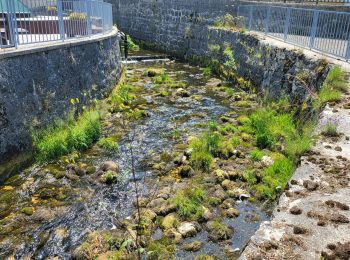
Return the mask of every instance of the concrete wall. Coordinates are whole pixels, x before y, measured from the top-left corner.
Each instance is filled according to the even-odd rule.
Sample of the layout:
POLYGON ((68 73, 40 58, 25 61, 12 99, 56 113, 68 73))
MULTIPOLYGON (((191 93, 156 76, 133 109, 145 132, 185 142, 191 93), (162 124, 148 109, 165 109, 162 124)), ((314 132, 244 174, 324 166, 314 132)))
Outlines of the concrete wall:
POLYGON ((66 117, 72 106, 70 102, 71 98, 79 98, 79 106, 88 105, 93 99, 102 97, 104 93, 109 92, 121 75, 121 69, 119 45, 119 37, 116 30, 106 36, 93 39, 87 39, 72 43, 67 43, 22 51, 20 50, 0 55, 0 165, 0 180, 10 172, 8 165, 11 169, 16 166, 16 158, 20 157, 20 161, 25 157, 30 157, 31 153, 22 153, 32 148, 31 129, 35 131, 51 124, 57 119, 66 117))

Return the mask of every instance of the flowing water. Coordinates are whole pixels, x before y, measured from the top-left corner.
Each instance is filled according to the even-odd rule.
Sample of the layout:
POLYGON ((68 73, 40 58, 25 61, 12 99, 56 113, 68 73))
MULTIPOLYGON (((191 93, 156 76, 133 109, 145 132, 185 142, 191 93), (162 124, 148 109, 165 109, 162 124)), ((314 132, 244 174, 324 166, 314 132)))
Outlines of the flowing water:
MULTIPOLYGON (((171 152, 175 145, 186 141, 189 136, 198 134, 202 131, 200 126, 212 120, 216 120, 222 115, 232 110, 228 101, 205 87, 217 81, 204 77, 201 69, 181 62, 165 61, 149 63, 140 62, 129 66, 126 72, 129 83, 140 87, 137 100, 140 106, 147 111, 149 117, 133 122, 121 135, 120 130, 121 119, 119 113, 109 114, 103 119, 103 135, 108 136, 118 136, 120 148, 118 152, 107 152, 96 145, 72 159, 72 156, 47 165, 33 165, 7 180, 0 188, 0 259, 10 256, 20 259, 28 256, 34 259, 43 259, 57 255, 61 259, 70 259, 74 248, 81 244, 88 234, 95 230, 108 230, 115 229, 117 224, 116 215, 120 219, 129 217, 133 210, 134 193, 130 165, 131 165, 130 146, 132 146, 136 161, 136 171, 142 194, 146 195, 156 183, 162 185, 151 165, 155 156, 165 152, 171 152), (92 175, 79 176, 68 174, 66 169, 68 161, 74 161, 74 164, 99 167, 101 163, 112 160, 118 163, 123 177, 118 183, 110 185, 103 184, 95 180, 92 175), (169 95, 157 95, 158 91, 151 78, 144 75, 148 67, 163 69, 174 80, 184 82, 190 95, 185 97, 174 95, 175 89, 171 89, 169 95), (175 131, 181 134, 175 141, 171 135, 175 131)), ((223 220, 229 225, 235 227, 235 233, 231 241, 232 248, 242 249, 259 225, 267 216, 258 205, 244 200, 236 205, 241 213, 238 218, 223 220), (258 216, 258 220, 250 222, 249 217, 253 213, 258 216)), ((207 241, 207 233, 204 229, 194 238, 189 238, 184 241, 189 242, 195 239, 205 242, 203 248, 197 253, 214 255, 220 258, 225 258, 223 250, 215 243, 207 241)), ((179 248, 175 255, 180 259, 192 259, 193 254, 179 248)), ((153 236, 161 235, 160 229, 153 236)))

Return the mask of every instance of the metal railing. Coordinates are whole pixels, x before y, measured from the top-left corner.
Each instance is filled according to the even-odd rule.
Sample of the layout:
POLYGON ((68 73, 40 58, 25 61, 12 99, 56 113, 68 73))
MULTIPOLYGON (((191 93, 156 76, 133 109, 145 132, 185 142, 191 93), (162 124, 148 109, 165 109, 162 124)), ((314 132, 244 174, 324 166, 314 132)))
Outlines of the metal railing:
POLYGON ((54 41, 63 41, 66 39, 80 37, 88 37, 95 34, 105 33, 111 30, 113 26, 112 9, 112 5, 101 0, 0 0, 0 48, 16 47, 20 45, 54 41))
POLYGON ((324 53, 333 55, 348 60, 350 59, 350 13, 326 11, 309 9, 259 5, 246 5, 238 7, 238 16, 243 16, 246 28, 250 31, 257 31, 265 33, 266 35, 281 39, 287 42, 324 53))

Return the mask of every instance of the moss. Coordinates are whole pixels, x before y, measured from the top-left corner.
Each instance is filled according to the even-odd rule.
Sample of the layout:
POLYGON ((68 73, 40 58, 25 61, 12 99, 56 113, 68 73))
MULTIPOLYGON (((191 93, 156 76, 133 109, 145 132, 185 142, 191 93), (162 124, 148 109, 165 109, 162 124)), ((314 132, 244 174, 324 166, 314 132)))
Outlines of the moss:
POLYGON ((105 138, 101 138, 98 143, 99 146, 108 151, 117 151, 119 150, 119 146, 117 142, 117 139, 113 137, 107 137, 105 138))
POLYGON ((207 227, 209 231, 209 238, 214 241, 221 241, 226 240, 231 238, 233 233, 233 229, 224 224, 221 219, 214 219, 214 220, 207 223, 207 227))
POLYGON ((182 219, 187 220, 197 220, 202 217, 203 211, 203 209, 202 204, 205 198, 205 193, 204 191, 201 187, 189 186, 187 188, 179 190, 176 194, 176 195, 173 199, 173 201, 176 205, 177 211, 177 213, 182 219))
POLYGON ((103 181, 108 184, 111 184, 117 181, 118 179, 118 174, 116 172, 112 171, 108 170, 110 171, 108 171, 104 173, 103 172, 102 179, 103 181))
POLYGON ((175 244, 168 238, 161 238, 163 239, 155 240, 151 240, 149 244, 147 249, 148 253, 148 259, 152 260, 165 259, 173 259, 175 254, 176 248, 175 244))
POLYGON ((245 100, 240 100, 242 101, 238 101, 235 103, 237 107, 240 107, 247 108, 251 107, 251 105, 249 101, 245 100))
POLYGON ((249 117, 246 115, 241 115, 236 119, 239 124, 242 125, 247 124, 249 121, 249 117))
POLYGON ((34 209, 31 207, 25 207, 21 209, 21 212, 26 215, 32 215, 34 213, 34 209))

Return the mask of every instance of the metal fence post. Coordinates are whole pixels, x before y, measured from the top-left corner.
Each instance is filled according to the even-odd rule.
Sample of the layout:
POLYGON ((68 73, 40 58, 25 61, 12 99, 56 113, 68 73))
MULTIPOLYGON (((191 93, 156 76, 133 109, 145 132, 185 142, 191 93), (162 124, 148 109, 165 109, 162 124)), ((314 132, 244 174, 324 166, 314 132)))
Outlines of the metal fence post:
POLYGON ((287 10, 286 21, 285 19, 284 30, 284 40, 286 41, 287 39, 290 22, 291 10, 289 7, 287 10))
POLYGON ((87 23, 88 35, 91 36, 92 32, 92 28, 91 13, 92 3, 91 5, 91 0, 86 0, 85 5, 86 3, 86 9, 87 19, 87 23))
POLYGON ((253 10, 253 6, 250 6, 249 17, 249 25, 248 30, 250 31, 252 27, 252 22, 253 10))
POLYGON ((350 32, 349 34, 347 44, 347 45, 346 53, 345 58, 347 62, 350 58, 350 32))
POLYGON ((15 10, 14 2, 11 0, 6 0, 7 12, 7 18, 9 39, 10 45, 12 45, 17 48, 18 46, 18 32, 16 15, 15 10))
POLYGON ((321 13, 317 10, 315 10, 313 14, 313 20, 312 25, 310 38, 309 47, 311 50, 314 46, 315 38, 317 30, 318 21, 319 17, 319 13, 321 13))
POLYGON ((267 14, 264 28, 266 36, 268 33, 270 23, 271 9, 270 5, 267 9, 267 14))
POLYGON ((58 19, 59 33, 62 41, 64 41, 65 37, 64 19, 63 16, 63 5, 62 0, 57 0, 57 13, 58 19))

